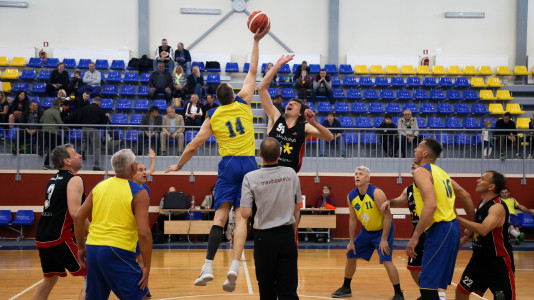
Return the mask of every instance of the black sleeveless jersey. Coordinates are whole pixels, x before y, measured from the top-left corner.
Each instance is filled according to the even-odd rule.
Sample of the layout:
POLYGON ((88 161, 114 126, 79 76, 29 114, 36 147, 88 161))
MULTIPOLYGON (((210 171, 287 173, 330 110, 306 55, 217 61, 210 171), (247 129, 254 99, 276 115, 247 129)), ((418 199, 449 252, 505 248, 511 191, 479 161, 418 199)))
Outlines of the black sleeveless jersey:
POLYGON ((503 226, 496 227, 490 232, 486 236, 482 236, 474 232, 472 241, 473 247, 473 256, 500 257, 512 256, 512 248, 509 242, 508 230, 509 226, 509 212, 506 205, 498 196, 482 205, 482 200, 478 206, 475 217, 475 223, 482 223, 488 215, 490 208, 494 205, 501 205, 504 207, 506 214, 503 226))
MULTIPOLYGON (((74 236, 73 220, 68 211, 67 192, 67 186, 70 180, 77 175, 67 170, 60 170, 57 174, 52 177, 47 185, 43 212, 38 224, 36 236, 37 247, 51 247, 60 243, 74 236)), ((82 195, 82 204, 85 200, 85 192, 82 195)))
POLYGON ((292 128, 288 128, 284 117, 280 116, 276 121, 267 136, 274 138, 280 142, 281 146, 281 155, 278 163, 279 165, 293 168, 298 173, 302 164, 302 160, 305 148, 305 122, 297 122, 292 128))
POLYGON ((409 208, 411 216, 411 221, 414 226, 418 224, 419 220, 419 217, 416 212, 416 208, 413 190, 413 184, 407 187, 408 209, 409 208))

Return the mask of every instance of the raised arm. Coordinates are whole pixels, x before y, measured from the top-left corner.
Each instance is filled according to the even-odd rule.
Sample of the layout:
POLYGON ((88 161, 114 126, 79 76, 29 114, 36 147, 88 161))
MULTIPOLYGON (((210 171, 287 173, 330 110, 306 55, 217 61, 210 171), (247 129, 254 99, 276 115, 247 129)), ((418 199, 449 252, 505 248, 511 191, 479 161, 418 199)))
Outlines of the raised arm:
POLYGON ((464 227, 473 232, 482 236, 485 236, 495 228, 499 226, 503 226, 505 221, 506 213, 503 205, 497 205, 492 206, 489 210, 487 216, 482 223, 478 223, 466 220, 465 218, 459 217, 457 219, 460 225, 464 226, 464 227))
POLYGON ((147 176, 150 176, 155 170, 156 163, 155 160, 156 156, 154 151, 151 147, 149 150, 149 154, 147 156, 151 159, 151 163, 149 169, 147 171, 147 176))
POLYGON ((244 100, 248 105, 250 105, 255 88, 257 74, 259 55, 259 41, 269 32, 270 28, 270 24, 262 31, 259 30, 255 33, 254 38, 253 49, 252 49, 250 65, 249 71, 246 77, 244 82, 243 87, 237 95, 244 100))
POLYGON ((309 109, 306 109, 304 113, 305 115, 306 121, 308 122, 305 126, 305 130, 306 138, 310 137, 308 136, 313 136, 320 139, 327 141, 332 141, 334 138, 333 134, 326 128, 320 124, 315 120, 315 113, 309 109))
POLYGON ((258 92, 260 99, 261 103, 268 118, 269 123, 268 127, 272 127, 273 124, 279 117, 281 115, 278 109, 273 105, 272 100, 268 91, 270 84, 275 76, 282 66, 286 64, 294 58, 294 54, 291 55, 283 56, 279 58, 277 62, 269 71, 265 76, 258 86, 258 92))

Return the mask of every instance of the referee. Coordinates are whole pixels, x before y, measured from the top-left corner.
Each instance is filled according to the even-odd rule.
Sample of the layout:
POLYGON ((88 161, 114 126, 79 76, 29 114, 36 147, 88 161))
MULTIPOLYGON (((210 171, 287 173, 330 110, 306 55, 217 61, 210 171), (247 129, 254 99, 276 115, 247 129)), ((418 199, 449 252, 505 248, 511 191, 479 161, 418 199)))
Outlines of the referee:
POLYGON ((260 300, 273 299, 298 299, 297 290, 298 281, 297 260, 298 255, 295 240, 295 234, 300 211, 301 194, 299 178, 293 168, 278 166, 278 159, 280 155, 280 144, 275 138, 267 138, 260 144, 260 156, 263 160, 263 168, 247 173, 243 179, 241 202, 241 215, 247 220, 252 214, 253 202, 257 207, 257 211, 254 217, 255 238, 254 243, 254 257, 260 296, 260 300))

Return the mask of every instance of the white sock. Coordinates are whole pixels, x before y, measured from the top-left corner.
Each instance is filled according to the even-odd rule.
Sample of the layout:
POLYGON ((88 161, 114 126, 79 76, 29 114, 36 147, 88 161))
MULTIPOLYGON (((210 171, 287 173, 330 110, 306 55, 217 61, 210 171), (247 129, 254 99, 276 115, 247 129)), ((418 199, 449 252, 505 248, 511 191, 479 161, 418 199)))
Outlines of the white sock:
POLYGON ((213 263, 213 260, 205 259, 205 266, 208 267, 212 267, 213 263))
POLYGON ((513 228, 509 230, 509 233, 515 238, 517 238, 520 234, 520 232, 514 228, 513 228))
POLYGON ((239 270, 239 266, 240 262, 239 260, 232 260, 231 267, 230 265, 230 270, 236 272, 237 274, 239 270))
POLYGON ((446 293, 444 292, 438 292, 438 293, 440 300, 446 300, 446 293))
POLYGON ((492 147, 488 148, 488 154, 486 155, 491 156, 492 151, 492 147))

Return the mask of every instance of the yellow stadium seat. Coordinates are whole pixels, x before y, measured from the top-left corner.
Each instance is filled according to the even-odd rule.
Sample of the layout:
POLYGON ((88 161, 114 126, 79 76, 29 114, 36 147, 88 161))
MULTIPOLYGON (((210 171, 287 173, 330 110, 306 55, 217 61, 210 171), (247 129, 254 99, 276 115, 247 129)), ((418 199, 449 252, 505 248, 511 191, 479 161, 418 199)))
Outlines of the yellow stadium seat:
POLYGON ((481 66, 480 65, 479 70, 480 75, 487 76, 491 75, 495 75, 495 74, 492 70, 490 66, 481 66))
MULTIPOLYGON (((517 119, 516 128, 519 129, 529 129, 530 118, 519 118, 517 119)), ((508 110, 508 107, 507 108, 508 110)))
POLYGON ((483 100, 498 100, 497 97, 495 97, 492 90, 481 90, 480 93, 480 99, 483 100))
POLYGON ((496 96, 498 100, 514 100, 515 98, 510 95, 510 91, 508 90, 497 90, 496 96))
POLYGON ((412 75, 416 74, 416 73, 413 66, 409 65, 403 65, 401 68, 401 73, 407 75, 412 75))
POLYGON ((0 66, 9 66, 9 61, 7 57, 0 57, 0 66))
POLYGON ((356 65, 354 70, 356 74, 369 74, 369 71, 366 65, 356 65))
POLYGON ((19 78, 19 74, 17 69, 6 69, 4 73, 1 77, 3 79, 17 79, 19 78))
POLYGON ((417 67, 416 72, 419 75, 429 75, 433 73, 430 70, 428 65, 421 65, 417 67))
POLYGON ((517 75, 530 75, 530 73, 527 68, 526 66, 515 66, 514 69, 514 74, 517 75))
POLYGON ((448 73, 444 70, 446 69, 442 66, 438 66, 436 65, 432 67, 432 73, 435 75, 445 75, 448 73))
POLYGON ((3 93, 4 92, 11 92, 11 83, 9 82, 2 82, 3 93))
POLYGON ((511 72, 508 66, 498 66, 496 71, 497 75, 504 76, 508 76, 513 75, 513 72, 511 72))
POLYGON ((503 108, 502 104, 498 103, 493 103, 489 105, 489 110, 491 114, 504 114, 505 112, 503 108))
POLYGON ((490 87, 502 87, 504 86, 501 82, 499 78, 495 77, 492 77, 487 79, 487 85, 490 87))
POLYGON ((371 65, 370 70, 371 74, 379 75, 384 74, 384 71, 382 65, 371 65))
POLYGON ((478 73, 475 68, 474 66, 464 66, 463 74, 464 73, 466 75, 478 75, 478 73))
POLYGON ((16 67, 25 67, 26 65, 26 59, 23 57, 14 57, 11 63, 11 66, 16 67))
POLYGON ((472 87, 478 88, 482 87, 486 87, 487 86, 484 82, 484 78, 480 77, 472 77, 470 82, 472 87))
POLYGON ((393 65, 387 65, 386 68, 386 74, 392 75, 396 75, 400 74, 398 67, 399 66, 393 65))
POLYGON ((510 112, 510 114, 516 114, 518 115, 525 114, 525 111, 522 111, 520 105, 517 103, 509 103, 508 105, 507 103, 506 110, 508 112, 510 112))
POLYGON ((448 69, 448 74, 451 75, 455 76, 458 75, 462 75, 463 73, 460 68, 459 66, 449 66, 448 69))

